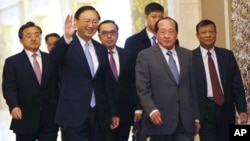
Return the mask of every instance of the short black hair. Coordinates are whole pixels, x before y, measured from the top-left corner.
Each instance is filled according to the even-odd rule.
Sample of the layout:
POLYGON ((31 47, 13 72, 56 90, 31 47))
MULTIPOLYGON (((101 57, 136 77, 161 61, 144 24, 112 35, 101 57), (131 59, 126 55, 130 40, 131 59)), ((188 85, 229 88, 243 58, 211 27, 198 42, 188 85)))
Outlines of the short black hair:
POLYGON ((152 12, 156 12, 155 11, 164 13, 164 7, 158 3, 154 2, 150 2, 152 3, 147 4, 144 10, 144 14, 147 15, 148 15, 152 12))
POLYGON ((96 12, 98 16, 98 20, 101 20, 100 14, 99 13, 94 7, 90 6, 83 6, 79 8, 76 12, 74 16, 74 18, 78 20, 81 13, 83 13, 83 12, 88 10, 92 10, 96 12))
POLYGON ((175 29, 178 34, 178 24, 175 20, 170 17, 164 17, 160 19, 155 23, 155 29, 154 27, 155 31, 156 32, 157 32, 159 28, 158 27, 158 23, 163 20, 168 19, 174 22, 175 24, 175 29))
POLYGON ((49 33, 51 34, 47 34, 45 37, 45 38, 46 43, 49 37, 53 37, 60 38, 60 35, 57 33, 49 33))
POLYGON ((42 29, 33 22, 31 21, 30 21, 26 23, 19 28, 18 35, 19 39, 22 39, 23 37, 23 31, 27 28, 32 27, 36 27, 40 32, 40 36, 42 33, 42 29))
POLYGON ((196 33, 198 33, 199 28, 205 26, 209 25, 213 25, 215 29, 216 32, 216 27, 215 23, 211 20, 207 19, 204 19, 200 21, 196 26, 196 33))
POLYGON ((98 26, 98 33, 100 33, 100 28, 102 24, 109 23, 113 23, 115 25, 117 32, 119 29, 119 28, 117 24, 116 25, 115 21, 111 20, 105 20, 101 22, 98 26))

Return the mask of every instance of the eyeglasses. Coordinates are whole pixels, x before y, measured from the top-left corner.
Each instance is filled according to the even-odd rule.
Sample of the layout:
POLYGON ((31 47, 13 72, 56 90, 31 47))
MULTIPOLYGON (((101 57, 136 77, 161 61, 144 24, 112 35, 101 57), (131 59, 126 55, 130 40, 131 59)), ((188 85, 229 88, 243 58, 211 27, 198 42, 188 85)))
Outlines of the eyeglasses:
POLYGON ((99 34, 101 35, 106 36, 110 36, 108 35, 113 36, 117 35, 118 32, 114 30, 110 30, 112 31, 104 31, 99 34))
POLYGON ((30 34, 26 34, 24 37, 24 38, 29 39, 35 38, 36 39, 41 37, 42 36, 38 33, 32 33, 34 34, 28 33, 30 34))
POLYGON ((94 20, 92 21, 88 19, 82 20, 80 19, 78 20, 87 25, 93 24, 91 25, 97 26, 99 23, 99 21, 94 20))

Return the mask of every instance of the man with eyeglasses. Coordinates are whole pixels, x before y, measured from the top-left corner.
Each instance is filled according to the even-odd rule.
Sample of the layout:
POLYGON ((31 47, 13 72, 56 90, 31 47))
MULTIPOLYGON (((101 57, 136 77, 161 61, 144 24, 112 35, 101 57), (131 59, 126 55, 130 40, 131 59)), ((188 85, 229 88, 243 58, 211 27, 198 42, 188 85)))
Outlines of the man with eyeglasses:
POLYGON ((109 64, 107 51, 103 45, 91 38, 96 33, 100 19, 100 15, 93 6, 82 6, 75 12, 74 18, 70 15, 68 15, 65 21, 65 33, 56 43, 50 54, 52 58, 59 66, 61 71, 60 74, 60 93, 56 115, 55 121, 61 126, 63 139, 67 141, 103 141, 104 134, 101 130, 101 125, 104 120, 104 115, 110 114, 112 118, 109 119, 111 128, 114 129, 119 125, 119 119, 117 116, 116 108, 114 102, 114 92, 112 84, 112 76, 109 64))
POLYGON ((130 131, 130 127, 133 126, 134 119, 137 119, 137 116, 141 116, 141 112, 138 114, 136 110, 142 110, 139 104, 139 100, 136 94, 135 86, 133 78, 134 70, 132 66, 133 65, 131 55, 129 51, 117 46, 116 43, 118 39, 118 30, 119 30, 118 26, 114 21, 110 20, 105 20, 99 24, 98 29, 98 35, 101 42, 106 47, 109 54, 109 60, 111 69, 113 73, 113 82, 115 87, 116 101, 117 106, 120 120, 119 126, 113 130, 105 123, 106 131, 106 141, 128 141, 130 131))
POLYGON ((54 122, 56 107, 56 103, 53 102, 56 101, 56 97, 53 97, 55 91, 59 91, 59 89, 52 79, 55 75, 55 71, 53 65, 50 60, 48 54, 39 50, 41 43, 41 37, 42 31, 40 27, 36 25, 32 22, 27 22, 19 28, 18 34, 20 41, 24 48, 22 52, 12 56, 6 59, 3 70, 3 74, 2 87, 3 95, 9 108, 12 118, 10 129, 16 134, 16 141, 56 141, 57 139, 58 126, 54 122))

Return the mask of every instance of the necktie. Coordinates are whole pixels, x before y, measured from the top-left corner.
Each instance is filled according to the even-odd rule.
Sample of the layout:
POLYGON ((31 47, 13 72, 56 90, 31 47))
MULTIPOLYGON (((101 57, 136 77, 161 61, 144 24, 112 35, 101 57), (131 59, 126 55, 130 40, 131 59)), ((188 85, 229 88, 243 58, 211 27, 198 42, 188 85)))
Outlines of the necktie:
POLYGON ((41 77, 42 75, 40 67, 36 58, 37 54, 32 54, 33 60, 33 67, 35 68, 33 68, 36 75, 37 79, 40 85, 41 83, 41 77))
POLYGON ((114 76, 116 80, 118 80, 118 76, 117 69, 113 55, 113 51, 109 51, 110 57, 109 63, 114 76))
POLYGON ((222 105, 224 101, 224 97, 222 91, 219 81, 217 73, 215 67, 214 62, 211 56, 211 54, 208 50, 207 56, 208 54, 208 62, 209 70, 211 81, 213 94, 215 103, 220 106, 222 105))
POLYGON ((170 51, 168 51, 167 54, 169 57, 169 66, 172 73, 176 82, 178 83, 179 79, 179 75, 176 63, 172 55, 172 52, 170 51))
MULTIPOLYGON (((94 66, 93 61, 91 55, 89 51, 89 44, 87 43, 85 43, 85 55, 88 62, 89 67, 91 72, 92 77, 94 77, 95 72, 94 71, 94 66)), ((92 107, 94 107, 96 104, 94 91, 92 91, 92 95, 90 105, 92 107)))
POLYGON ((156 36, 152 36, 152 46, 156 45, 156 36))

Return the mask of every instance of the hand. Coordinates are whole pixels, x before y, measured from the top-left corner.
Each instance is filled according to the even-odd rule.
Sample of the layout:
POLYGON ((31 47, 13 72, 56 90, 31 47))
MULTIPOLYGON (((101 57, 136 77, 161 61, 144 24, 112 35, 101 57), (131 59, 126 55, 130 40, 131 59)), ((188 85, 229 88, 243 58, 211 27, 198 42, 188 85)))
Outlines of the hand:
POLYGON ((74 33, 75 33, 76 27, 73 20, 73 16, 71 15, 67 15, 65 22, 65 36, 67 39, 71 39, 74 33))
POLYGON ((142 117, 142 113, 135 113, 134 118, 134 122, 140 121, 142 117))
POLYGON ((11 112, 11 114, 13 118, 13 119, 17 120, 21 120, 22 118, 22 112, 20 108, 21 107, 14 107, 11 112))
POLYGON ((200 124, 200 122, 195 122, 196 127, 196 131, 195 135, 197 135, 198 134, 201 127, 200 124))
POLYGON ((119 117, 112 117, 112 123, 110 124, 110 128, 113 129, 117 128, 119 125, 120 120, 119 117))
POLYGON ((246 124, 248 121, 248 117, 247 113, 244 112, 240 113, 239 117, 240 115, 240 123, 242 124, 246 124))
POLYGON ((163 123, 162 119, 161 118, 161 113, 159 111, 155 111, 151 116, 150 119, 151 117, 151 122, 155 124, 156 125, 162 125, 163 123))

